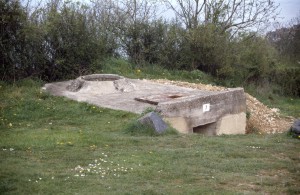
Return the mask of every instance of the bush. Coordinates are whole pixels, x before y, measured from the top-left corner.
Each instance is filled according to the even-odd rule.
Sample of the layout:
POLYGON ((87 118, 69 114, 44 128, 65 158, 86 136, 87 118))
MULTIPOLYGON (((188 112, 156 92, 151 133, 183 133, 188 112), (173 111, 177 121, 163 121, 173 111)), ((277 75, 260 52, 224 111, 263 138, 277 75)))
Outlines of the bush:
POLYGON ((0 48, 0 57, 1 61, 0 72, 0 80, 14 80, 19 78, 22 74, 25 68, 21 66, 22 59, 24 58, 23 54, 24 38, 23 31, 26 24, 26 14, 25 10, 21 6, 19 1, 7 0, 0 0, 0 15, 1 19, 0 26, 1 31, 0 48))
POLYGON ((300 68, 298 67, 289 67, 289 66, 285 64, 285 65, 277 67, 277 68, 273 70, 271 74, 272 76, 272 81, 281 87, 281 90, 276 91, 278 94, 283 95, 287 95, 299 97, 300 95, 300 84, 299 86, 300 80, 300 68))

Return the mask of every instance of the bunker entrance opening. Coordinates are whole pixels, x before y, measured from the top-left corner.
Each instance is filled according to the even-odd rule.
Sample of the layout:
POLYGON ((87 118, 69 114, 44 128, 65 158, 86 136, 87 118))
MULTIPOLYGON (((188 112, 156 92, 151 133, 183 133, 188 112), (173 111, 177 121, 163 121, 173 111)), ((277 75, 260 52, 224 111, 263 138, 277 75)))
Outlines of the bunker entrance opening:
POLYGON ((200 125, 195 127, 193 127, 193 133, 203 134, 208 135, 215 135, 217 134, 216 130, 217 124, 216 122, 212 123, 209 123, 204 125, 200 125))

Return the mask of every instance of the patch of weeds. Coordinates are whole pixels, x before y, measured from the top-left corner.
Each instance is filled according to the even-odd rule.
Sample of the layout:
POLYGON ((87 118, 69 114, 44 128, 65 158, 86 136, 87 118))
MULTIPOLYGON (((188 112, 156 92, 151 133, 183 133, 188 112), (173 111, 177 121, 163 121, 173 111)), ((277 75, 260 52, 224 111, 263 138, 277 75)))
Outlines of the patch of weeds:
POLYGON ((154 130, 150 125, 147 125, 143 124, 136 120, 134 120, 127 124, 124 130, 125 133, 130 135, 133 136, 155 136, 170 135, 174 135, 178 134, 176 130, 174 128, 168 127, 163 133, 159 133, 154 130))
POLYGON ((291 186, 293 187, 289 187, 288 190, 288 194, 296 194, 294 195, 299 194, 300 194, 300 188, 299 190, 298 186, 291 186))
POLYGON ((143 116, 151 112, 154 112, 156 110, 154 109, 155 108, 150 107, 146 108, 142 113, 141 116, 143 116))
MULTIPOLYGON (((102 108, 95 105, 90 104, 86 103, 82 103, 78 105, 79 109, 89 113, 98 114, 96 113, 100 114, 108 111, 107 110, 107 109, 102 108)), ((68 98, 67 101, 69 101, 68 98)))
POLYGON ((151 126, 142 124, 139 122, 135 120, 126 125, 126 126, 124 130, 125 133, 133 136, 144 135, 153 136, 157 136, 158 134, 159 133, 155 132, 151 126))
POLYGON ((37 78, 26 78, 28 79, 23 79, 16 82, 16 86, 21 87, 35 88, 37 86, 41 86, 45 83, 43 81, 37 78))
POLYGON ((249 134, 261 134, 261 131, 257 128, 254 126, 250 124, 251 125, 248 124, 246 128, 246 133, 249 134))
POLYGON ((0 178, 1 182, 0 183, 0 194, 2 194, 6 193, 11 192, 17 189, 17 187, 13 184, 17 181, 12 179, 1 177, 0 178))
POLYGON ((248 109, 246 112, 246 119, 249 120, 251 116, 251 113, 248 109))
POLYGON ((41 90, 38 92, 36 92, 36 96, 38 99, 39 100, 45 100, 51 97, 51 95, 47 92, 41 90))
POLYGON ((295 138, 300 139, 300 134, 295 133, 297 132, 292 131, 292 128, 290 128, 288 132, 287 131, 288 136, 295 138))
POLYGON ((164 135, 178 135, 178 131, 172 127, 170 127, 170 124, 169 126, 164 133, 164 135))

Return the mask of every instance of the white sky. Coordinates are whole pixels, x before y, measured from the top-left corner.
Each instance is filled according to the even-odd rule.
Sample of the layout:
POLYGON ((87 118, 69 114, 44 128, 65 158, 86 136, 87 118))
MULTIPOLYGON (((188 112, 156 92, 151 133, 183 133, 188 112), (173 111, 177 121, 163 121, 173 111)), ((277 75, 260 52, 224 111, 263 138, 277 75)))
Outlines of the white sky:
POLYGON ((281 9, 280 17, 282 17, 278 19, 280 23, 281 22, 289 22, 290 20, 299 16, 300 18, 300 0, 274 0, 275 2, 280 4, 279 9, 280 11, 281 9))
MULTIPOLYGON (((300 17, 300 0, 272 0, 277 4, 279 4, 279 6, 278 10, 280 11, 280 15, 278 16, 277 21, 284 24, 288 23, 293 19, 297 17, 300 17)), ((164 12, 163 15, 167 15, 168 18, 174 16, 173 12, 170 10, 168 10, 164 12)))
MULTIPOLYGON (((300 0, 273 0, 275 3, 280 5, 279 8, 280 11, 281 9, 280 15, 278 19, 278 22, 284 23, 288 23, 291 19, 298 17, 300 17, 300 0)), ((174 17, 174 14, 169 10, 167 11, 165 10, 163 15, 170 15, 172 18, 172 14, 174 17)), ((88 2, 90 1, 88 0, 71 0, 73 1, 88 2)), ((44 2, 46 0, 31 0, 34 2, 40 1, 44 2)), ((27 2, 27 0, 20 0, 23 1, 27 2)), ((175 0, 170 0, 173 1, 175 0)))

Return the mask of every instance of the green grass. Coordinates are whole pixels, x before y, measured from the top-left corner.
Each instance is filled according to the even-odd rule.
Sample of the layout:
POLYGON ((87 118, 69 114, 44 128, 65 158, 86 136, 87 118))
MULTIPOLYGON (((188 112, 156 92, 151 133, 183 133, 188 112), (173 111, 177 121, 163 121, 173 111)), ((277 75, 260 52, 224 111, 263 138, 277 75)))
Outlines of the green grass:
POLYGON ((285 97, 277 95, 271 95, 273 96, 266 97, 262 96, 258 96, 258 97, 263 103, 267 105, 271 108, 276 107, 274 108, 279 108, 282 114, 286 116, 292 116, 296 118, 300 118, 300 98, 294 97, 285 97))
POLYGON ((199 82, 213 84, 215 83, 213 77, 210 76, 198 70, 191 71, 181 70, 172 70, 164 68, 160 66, 151 64, 135 65, 124 60, 120 59, 111 58, 104 61, 98 65, 100 67, 95 67, 95 73, 101 73, 118 74, 129 78, 142 79, 159 79, 163 78, 171 80, 178 80, 192 82, 199 82))
POLYGON ((286 134, 264 135, 244 135, 209 137, 198 135, 167 134, 158 136, 152 136, 148 134, 127 134, 126 127, 138 116, 130 113, 95 107, 87 104, 71 101, 64 98, 50 96, 40 91, 42 83, 30 80, 26 80, 12 85, 0 83, 0 194, 245 194, 300 194, 300 171, 299 140, 290 137, 286 134))

